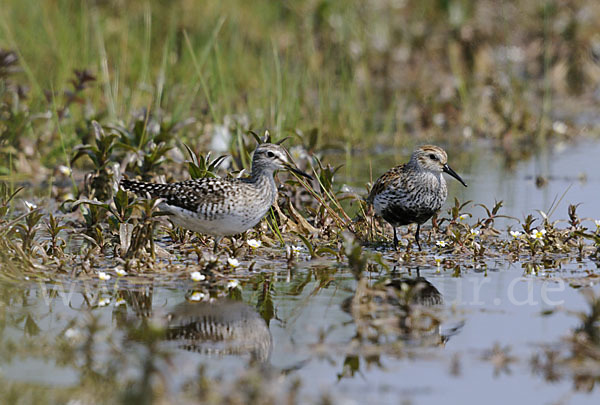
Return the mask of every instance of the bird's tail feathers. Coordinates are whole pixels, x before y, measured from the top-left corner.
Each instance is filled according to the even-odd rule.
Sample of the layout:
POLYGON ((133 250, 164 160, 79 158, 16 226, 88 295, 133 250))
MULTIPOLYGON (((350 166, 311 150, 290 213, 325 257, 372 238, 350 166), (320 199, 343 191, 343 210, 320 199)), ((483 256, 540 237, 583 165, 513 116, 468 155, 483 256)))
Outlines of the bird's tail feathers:
POLYGON ((143 182, 132 180, 122 179, 120 183, 121 187, 134 193, 141 196, 145 196, 148 194, 153 197, 162 197, 166 196, 169 192, 169 184, 163 184, 143 182))

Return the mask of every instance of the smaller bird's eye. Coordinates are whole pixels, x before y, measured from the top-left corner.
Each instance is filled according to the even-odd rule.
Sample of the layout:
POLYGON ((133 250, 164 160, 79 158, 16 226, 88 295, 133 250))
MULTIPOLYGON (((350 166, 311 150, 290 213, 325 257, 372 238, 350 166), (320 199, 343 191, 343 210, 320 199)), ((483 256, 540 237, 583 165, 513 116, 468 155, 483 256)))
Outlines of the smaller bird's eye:
POLYGON ((270 158, 276 157, 274 156, 276 155, 272 152, 271 151, 267 152, 267 156, 270 158))
POLYGON ((435 154, 431 154, 429 155, 430 159, 434 160, 438 160, 437 156, 435 154))

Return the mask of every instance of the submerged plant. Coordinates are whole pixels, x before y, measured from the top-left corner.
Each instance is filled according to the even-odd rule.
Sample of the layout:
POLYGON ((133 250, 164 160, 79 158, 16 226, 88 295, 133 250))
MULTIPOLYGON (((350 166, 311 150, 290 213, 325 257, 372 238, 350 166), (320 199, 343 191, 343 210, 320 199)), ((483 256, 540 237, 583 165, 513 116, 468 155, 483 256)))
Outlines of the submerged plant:
POLYGON ((13 191, 5 182, 0 182, 0 226, 4 224, 8 219, 8 214, 11 207, 11 202, 15 197, 24 187, 19 187, 13 191))
POLYGON ((46 229, 50 238, 50 242, 45 252, 50 256, 56 256, 60 257, 63 253, 66 246, 66 242, 58 236, 60 233, 69 228, 65 225, 60 225, 60 221, 52 214, 49 214, 48 220, 46 224, 46 229))
POLYGON ((35 239, 39 229, 38 222, 43 218, 43 214, 40 209, 35 208, 31 208, 23 217, 24 221, 23 223, 17 223, 13 228, 13 230, 17 236, 21 239, 22 244, 22 248, 24 252, 29 252, 34 244, 35 239))

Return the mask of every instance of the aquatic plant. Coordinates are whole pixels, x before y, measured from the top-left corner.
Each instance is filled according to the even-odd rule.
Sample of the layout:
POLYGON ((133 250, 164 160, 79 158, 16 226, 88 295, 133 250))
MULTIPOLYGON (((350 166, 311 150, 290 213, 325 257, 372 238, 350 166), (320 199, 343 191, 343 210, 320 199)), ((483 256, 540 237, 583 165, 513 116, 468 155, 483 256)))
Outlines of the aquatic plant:
POLYGON ((216 170, 219 166, 225 160, 227 156, 223 155, 211 160, 211 156, 210 152, 205 155, 197 154, 188 147, 190 146, 184 145, 189 155, 190 159, 188 163, 188 168, 191 179, 197 179, 207 177, 217 177, 216 170))
MULTIPOLYGON (((415 143, 442 141, 453 149, 458 162, 466 166, 465 146, 481 138, 498 151, 508 167, 556 140, 567 141, 597 132, 598 124, 581 112, 593 109, 598 53, 595 16, 600 9, 594 2, 514 2, 504 8, 488 1, 360 2, 203 2, 190 7, 190 2, 97 2, 65 8, 58 3, 8 0, 0 13, 0 254, 0 282, 43 280, 51 299, 62 296, 57 284, 68 279, 82 288, 80 316, 56 335, 46 334, 37 314, 11 315, 13 304, 30 300, 19 288, 2 290, 2 326, 17 327, 27 345, 19 345, 10 337, 0 343, 0 356, 10 362, 34 354, 76 372, 78 380, 72 389, 31 387, 0 377, 0 402, 42 402, 56 395, 56 402, 150 402, 271 403, 304 401, 293 373, 266 371, 251 364, 239 375, 225 382, 204 368, 181 384, 181 391, 172 394, 167 387, 173 363, 161 344, 166 329, 155 316, 155 286, 175 286, 188 303, 207 303, 224 296, 249 302, 267 323, 283 323, 276 299, 283 293, 302 301, 328 287, 352 297, 347 317, 356 327, 356 337, 335 347, 326 340, 333 329, 323 330, 314 348, 327 361, 339 350, 339 378, 356 378, 367 366, 382 367, 382 353, 410 357, 409 343, 438 347, 448 338, 437 332, 446 313, 422 306, 416 299, 424 284, 411 285, 401 277, 425 268, 437 276, 464 277, 474 272, 489 277, 496 261, 516 266, 528 280, 566 279, 575 289, 595 281, 600 253, 600 225, 579 216, 576 204, 555 221, 551 210, 513 219, 503 215, 502 200, 488 206, 458 199, 423 229, 426 250, 401 249, 397 254, 388 249, 390 229, 374 220, 361 195, 362 184, 344 185, 357 178, 356 156, 374 156, 388 149, 401 150, 415 143), (270 129, 266 140, 288 138, 289 152, 303 169, 312 170, 313 183, 281 172, 278 201, 266 220, 245 234, 223 243, 215 254, 210 252, 211 238, 174 227, 157 209, 158 201, 136 199, 116 187, 122 174, 156 182, 213 176, 243 176, 257 142, 265 142, 250 129, 270 129), (564 266, 583 262, 579 280, 565 278, 564 266), (99 311, 109 311, 119 336, 105 329, 99 311)), ((581 324, 569 332, 566 341, 541 354, 534 368, 546 379, 572 378, 577 389, 594 390, 597 385, 598 321, 597 298, 588 298, 588 309, 576 314, 581 324)), ((515 362, 511 347, 500 343, 480 356, 502 373, 515 362)), ((538 186, 549 180, 539 176, 538 186)))
POLYGON ((86 190, 86 195, 91 198, 95 198, 101 201, 105 201, 112 196, 114 177, 114 172, 112 154, 117 144, 120 135, 112 131, 107 134, 98 122, 92 121, 91 125, 95 141, 94 145, 91 144, 81 145, 74 149, 73 157, 71 158, 70 163, 72 165, 79 159, 84 156, 88 156, 93 163, 94 171, 88 175, 85 182, 86 190))

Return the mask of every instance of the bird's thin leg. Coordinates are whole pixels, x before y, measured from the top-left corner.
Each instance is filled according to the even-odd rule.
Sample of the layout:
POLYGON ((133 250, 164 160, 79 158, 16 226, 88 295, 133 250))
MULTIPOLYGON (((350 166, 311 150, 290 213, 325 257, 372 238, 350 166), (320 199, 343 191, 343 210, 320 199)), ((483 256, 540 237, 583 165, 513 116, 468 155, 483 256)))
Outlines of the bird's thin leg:
POLYGON ((419 238, 420 224, 417 224, 417 230, 416 228, 415 238, 419 251, 423 250, 421 248, 421 246, 419 240, 419 238))
POLYGON ((397 250, 398 242, 396 227, 393 226, 393 233, 394 231, 393 238, 393 242, 394 250, 397 250))
POLYGON ((218 251, 219 242, 221 241, 222 237, 215 237, 214 242, 213 252, 215 255, 218 251))

